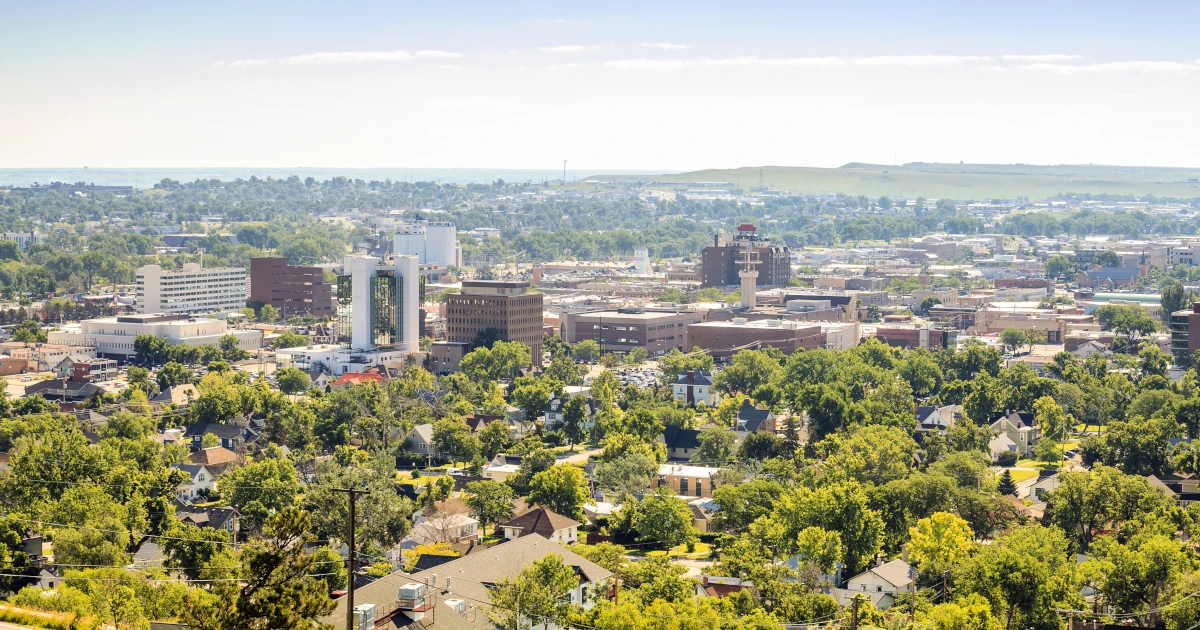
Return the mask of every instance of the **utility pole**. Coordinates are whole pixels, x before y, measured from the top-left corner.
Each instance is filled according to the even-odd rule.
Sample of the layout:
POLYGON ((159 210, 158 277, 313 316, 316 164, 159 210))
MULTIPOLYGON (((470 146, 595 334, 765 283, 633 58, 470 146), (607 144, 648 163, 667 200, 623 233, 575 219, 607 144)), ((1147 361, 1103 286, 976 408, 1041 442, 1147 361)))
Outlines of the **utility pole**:
POLYGON ((852 601, 852 610, 850 624, 850 630, 858 630, 858 613, 860 605, 860 599, 861 595, 856 594, 852 601))
POLYGON ((563 160, 563 176, 562 181, 564 186, 567 182, 566 177, 566 172, 567 160, 563 160))
POLYGON ((349 509, 348 564, 349 568, 348 572, 347 607, 346 611, 347 617, 347 630, 355 630, 354 622, 355 592, 354 575, 356 568, 356 558, 355 537, 356 517, 355 508, 357 495, 368 495, 371 491, 348 488, 335 488, 334 492, 346 492, 349 498, 349 509))

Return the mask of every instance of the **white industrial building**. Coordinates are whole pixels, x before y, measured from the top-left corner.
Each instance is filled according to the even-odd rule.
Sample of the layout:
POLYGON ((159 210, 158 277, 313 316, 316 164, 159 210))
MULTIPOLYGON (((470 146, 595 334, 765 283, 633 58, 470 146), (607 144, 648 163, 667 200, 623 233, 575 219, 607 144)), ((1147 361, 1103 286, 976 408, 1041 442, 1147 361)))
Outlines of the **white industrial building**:
POLYGON ((247 273, 245 268, 221 267, 206 269, 195 263, 185 263, 180 270, 164 270, 158 265, 148 265, 136 269, 136 309, 139 314, 166 313, 211 313, 239 311, 246 306, 247 290, 247 273))
POLYGON ((229 330, 225 321, 215 319, 191 317, 183 314, 155 313, 98 318, 65 325, 60 329, 48 331, 48 343, 94 349, 99 357, 127 360, 135 355, 134 341, 137 335, 148 335, 166 338, 168 345, 187 344, 193 346, 208 345, 219 346, 221 336, 232 335, 237 338, 241 349, 249 352, 261 348, 262 334, 257 330, 229 330))
POLYGON ((17 233, 3 233, 0 240, 8 240, 16 242, 20 251, 26 251, 30 245, 43 243, 46 237, 44 234, 32 232, 21 232, 17 233))
POLYGON ((401 226, 393 233, 393 254, 416 256, 421 264, 437 263, 444 267, 454 266, 461 267, 462 263, 461 248, 457 240, 457 232, 455 224, 450 222, 439 222, 422 221, 401 226))

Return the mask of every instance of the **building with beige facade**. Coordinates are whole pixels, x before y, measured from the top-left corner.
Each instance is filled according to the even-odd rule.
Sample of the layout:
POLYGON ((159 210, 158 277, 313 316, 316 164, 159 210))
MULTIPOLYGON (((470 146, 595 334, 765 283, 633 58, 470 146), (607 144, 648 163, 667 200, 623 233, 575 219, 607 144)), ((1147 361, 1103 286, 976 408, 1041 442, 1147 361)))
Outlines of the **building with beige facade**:
POLYGON ((668 353, 674 349, 682 349, 686 346, 687 326, 703 322, 704 316, 699 312, 674 309, 653 309, 638 307, 629 307, 583 312, 563 313, 560 328, 560 335, 572 345, 588 339, 598 341, 602 353, 627 354, 636 348, 644 348, 651 357, 668 353))
POLYGON ((147 265, 136 269, 136 309, 139 314, 236 312, 246 306, 248 281, 245 268, 221 267, 206 269, 195 263, 185 263, 180 270, 165 270, 158 265, 147 265))
POLYGON ((126 360, 137 354, 133 344, 138 335, 148 335, 166 338, 168 345, 188 344, 192 346, 207 345, 219 345, 221 337, 231 335, 238 339, 239 348, 248 351, 260 349, 262 342, 262 332, 257 330, 229 330, 225 321, 179 314, 156 313, 117 316, 93 319, 65 325, 61 329, 49 331, 47 340, 53 344, 94 350, 98 357, 126 360))

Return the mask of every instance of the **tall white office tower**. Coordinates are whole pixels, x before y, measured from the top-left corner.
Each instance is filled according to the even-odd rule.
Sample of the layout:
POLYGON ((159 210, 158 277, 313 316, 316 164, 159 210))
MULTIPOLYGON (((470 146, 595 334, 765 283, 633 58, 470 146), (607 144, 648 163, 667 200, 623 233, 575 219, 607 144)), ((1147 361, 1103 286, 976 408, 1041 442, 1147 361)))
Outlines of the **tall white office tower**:
POLYGON ((420 329, 419 315, 420 303, 419 264, 417 256, 407 255, 390 256, 385 259, 357 254, 345 256, 343 274, 339 276, 337 290, 338 314, 338 338, 340 343, 355 350, 366 350, 386 349, 415 352, 419 349, 420 329))

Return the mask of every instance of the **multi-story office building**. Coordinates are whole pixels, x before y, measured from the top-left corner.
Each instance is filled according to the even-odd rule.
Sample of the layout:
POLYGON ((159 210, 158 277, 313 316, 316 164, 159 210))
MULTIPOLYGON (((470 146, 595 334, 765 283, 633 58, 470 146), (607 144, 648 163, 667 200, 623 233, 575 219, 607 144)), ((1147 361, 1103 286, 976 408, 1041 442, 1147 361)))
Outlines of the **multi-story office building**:
POLYGON ((246 306, 246 291, 247 277, 245 268, 222 267, 206 269, 195 263, 185 263, 180 270, 163 270, 159 265, 148 265, 136 269, 136 306, 138 314, 235 312, 246 306))
POLYGON ((415 256, 393 256, 385 260, 370 256, 352 254, 345 257, 343 275, 339 276, 337 290, 337 334, 339 343, 346 347, 359 351, 386 350, 401 352, 415 352, 419 349, 420 329, 419 315, 421 301, 419 275, 419 264, 415 256))
POLYGON ((30 245, 43 243, 45 240, 45 235, 40 233, 32 232, 19 232, 15 233, 4 233, 0 236, 0 240, 10 240, 16 242, 20 251, 26 251, 30 245))
POLYGON ((562 317, 561 334, 571 345, 587 339, 598 341, 602 353, 626 354, 636 348, 644 348, 650 356, 659 356, 673 349, 684 349, 688 326, 704 321, 701 313, 692 311, 660 310, 633 307, 586 312, 564 313, 562 317))
POLYGON ((529 282, 483 281, 467 281, 462 283, 461 293, 448 295, 446 305, 447 341, 473 344, 481 333, 492 331, 499 340, 520 342, 530 347, 533 365, 542 366, 543 295, 532 291, 529 282))
POLYGON ((714 235, 714 245, 703 249, 701 279, 703 287, 718 287, 738 285, 742 282, 739 273, 743 268, 748 252, 752 257, 754 270, 758 272, 756 286, 785 286, 791 274, 790 260, 791 252, 786 246, 770 246, 770 240, 758 234, 755 225, 741 224, 735 232, 714 235))
POLYGON ((1169 326, 1171 337, 1171 350, 1177 365, 1191 365, 1191 355, 1200 349, 1200 302, 1196 302, 1191 310, 1180 310, 1172 313, 1169 322, 1169 326))
POLYGON ((289 265, 286 258, 280 257, 251 258, 249 304, 256 309, 268 304, 278 310, 284 319, 296 315, 310 314, 318 318, 334 315, 333 286, 324 281, 322 269, 318 267, 298 266, 289 265))
POLYGON ((826 341, 821 324, 775 319, 751 321, 744 318, 736 318, 730 321, 715 321, 692 324, 687 327, 686 351, 691 352, 697 349, 702 349, 716 358, 727 358, 744 348, 760 349, 770 346, 788 355, 798 351, 825 347, 826 341))
POLYGON ((239 348, 248 351, 258 350, 261 346, 262 334, 257 330, 229 330, 224 320, 192 317, 185 314, 171 314, 157 313, 98 318, 67 325, 48 333, 50 343, 68 346, 93 349, 98 356, 122 360, 129 359, 136 354, 134 343, 136 336, 143 334, 165 338, 169 345, 187 344, 192 346, 207 345, 219 345, 221 337, 231 335, 238 339, 239 348))

